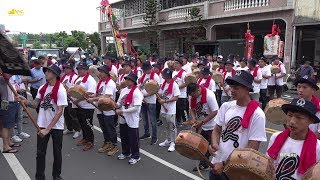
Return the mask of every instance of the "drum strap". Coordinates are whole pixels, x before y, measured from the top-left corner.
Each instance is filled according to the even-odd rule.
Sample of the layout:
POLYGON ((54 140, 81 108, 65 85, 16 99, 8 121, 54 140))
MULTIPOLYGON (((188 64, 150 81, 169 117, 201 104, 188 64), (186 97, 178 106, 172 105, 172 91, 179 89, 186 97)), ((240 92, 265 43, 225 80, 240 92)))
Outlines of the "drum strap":
MULTIPOLYGON (((254 79, 256 76, 257 78, 259 68, 257 65, 254 69, 253 74, 254 79)), ((249 73, 251 73, 251 70, 253 69, 248 69, 249 73)))
MULTIPOLYGON (((56 82, 52 90, 51 97, 54 101, 56 104, 57 102, 57 98, 58 98, 57 96, 60 85, 60 81, 56 81, 56 82)), ((44 97, 44 95, 48 86, 48 83, 47 83, 39 90, 40 96, 40 100, 42 101, 44 97)))

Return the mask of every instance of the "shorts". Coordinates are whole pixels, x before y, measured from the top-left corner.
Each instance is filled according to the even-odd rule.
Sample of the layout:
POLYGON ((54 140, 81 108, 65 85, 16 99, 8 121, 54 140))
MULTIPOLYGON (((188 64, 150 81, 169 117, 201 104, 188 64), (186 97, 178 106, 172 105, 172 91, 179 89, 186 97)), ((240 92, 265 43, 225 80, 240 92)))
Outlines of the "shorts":
POLYGON ((18 110, 19 106, 18 102, 10 102, 8 106, 8 110, 0 110, 0 119, 2 122, 3 128, 11 129, 14 128, 16 121, 16 119, 18 115, 18 110))

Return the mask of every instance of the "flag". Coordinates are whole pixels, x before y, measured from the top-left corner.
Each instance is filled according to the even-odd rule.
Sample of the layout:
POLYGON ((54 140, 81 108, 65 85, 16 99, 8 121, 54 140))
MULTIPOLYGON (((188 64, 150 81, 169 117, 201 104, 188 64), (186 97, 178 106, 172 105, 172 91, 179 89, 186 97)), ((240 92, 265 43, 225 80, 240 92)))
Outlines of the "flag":
POLYGON ((108 0, 102 0, 100 4, 102 7, 101 8, 101 12, 105 14, 106 10, 106 6, 110 5, 109 4, 108 0))

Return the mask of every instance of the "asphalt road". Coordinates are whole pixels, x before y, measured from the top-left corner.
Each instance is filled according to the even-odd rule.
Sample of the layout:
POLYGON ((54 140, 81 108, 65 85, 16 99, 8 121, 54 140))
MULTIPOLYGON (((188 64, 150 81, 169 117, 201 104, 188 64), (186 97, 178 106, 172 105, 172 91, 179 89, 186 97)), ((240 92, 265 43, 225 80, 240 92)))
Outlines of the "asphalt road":
MULTIPOLYGON (((166 148, 162 148, 157 145, 149 145, 150 139, 142 141, 140 141, 141 155, 141 161, 134 165, 129 165, 127 160, 117 160, 117 155, 121 152, 112 157, 97 152, 97 149, 102 145, 103 137, 99 127, 97 118, 95 116, 94 120, 95 148, 87 152, 83 152, 81 147, 76 146, 76 142, 71 135, 65 135, 63 141, 63 160, 62 177, 66 180, 99 180, 103 179, 132 180, 155 180, 168 179, 173 180, 196 179, 200 179, 199 175, 191 171, 198 162, 188 159, 180 155, 176 152, 168 152, 166 148)), ((0 180, 25 180, 34 179, 35 171, 36 149, 36 133, 35 129, 30 122, 24 125, 24 131, 30 134, 30 138, 23 141, 18 153, 14 154, 0 154, 0 180)), ((46 173, 47 179, 51 179, 52 165, 53 160, 52 151, 52 141, 50 140, 48 146, 46 164, 46 173)), ((272 133, 283 129, 283 127, 267 122, 266 126, 268 138, 269 139, 272 133)), ((158 143, 164 141, 164 126, 160 126, 158 132, 159 139, 158 143)), ((265 153, 267 148, 267 142, 261 144, 260 151, 265 153)), ((143 132, 143 126, 141 122, 140 131, 141 136, 143 132)), ((208 178, 208 171, 204 171, 203 175, 208 178)), ((287 94, 287 98, 291 98, 296 95, 287 94)), ((32 110, 33 117, 36 117, 36 112, 32 110)), ((0 140, 0 146, 2 151, 2 140, 0 140)), ((121 147, 120 143, 117 144, 121 147)))

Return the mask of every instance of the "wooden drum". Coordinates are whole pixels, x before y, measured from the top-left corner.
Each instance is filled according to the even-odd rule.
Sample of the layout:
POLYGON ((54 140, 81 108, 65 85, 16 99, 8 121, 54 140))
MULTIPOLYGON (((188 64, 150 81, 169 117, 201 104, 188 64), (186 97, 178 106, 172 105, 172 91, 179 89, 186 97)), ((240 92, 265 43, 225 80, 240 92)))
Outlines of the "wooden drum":
POLYGON ((320 180, 320 162, 317 163, 313 166, 302 176, 302 180, 320 180))
POLYGON ((91 65, 89 68, 89 72, 91 76, 94 76, 99 77, 100 73, 98 69, 98 66, 96 65, 91 65))
POLYGON ((176 139, 175 148, 178 153, 181 154, 181 155, 193 160, 202 160, 205 156, 206 152, 208 151, 209 145, 208 141, 202 136, 201 135, 191 131, 187 130, 182 130, 178 135, 176 139))
POLYGON ((276 74, 281 72, 281 71, 278 65, 272 65, 270 69, 272 74, 276 74))
POLYGON ((79 85, 76 85, 72 86, 70 89, 69 87, 68 93, 70 96, 78 100, 82 100, 85 99, 84 96, 86 92, 86 90, 84 89, 85 88, 79 85))
POLYGON ((145 84, 144 87, 148 94, 152 95, 158 93, 159 89, 159 86, 157 82, 158 81, 152 80, 149 79, 145 84))
POLYGON ((244 180, 274 180, 275 178, 275 172, 272 160, 265 155, 255 150, 247 148, 242 148, 244 149, 234 149, 233 151, 226 162, 226 164, 223 171, 227 175, 229 179, 244 180))
POLYGON ((216 83, 222 83, 224 79, 224 75, 222 73, 218 72, 213 72, 212 74, 212 78, 215 82, 216 83))
POLYGON ((187 74, 189 75, 186 75, 184 80, 187 85, 191 84, 192 83, 197 83, 197 79, 195 75, 191 74, 187 74))
POLYGON ((109 97, 101 97, 103 98, 99 98, 98 103, 98 107, 100 110, 107 111, 113 110, 116 106, 116 102, 112 99, 109 97))
POLYGON ((279 98, 280 99, 274 99, 269 101, 264 111, 266 116, 266 119, 271 122, 278 125, 286 124, 286 114, 282 111, 281 106, 284 104, 289 104, 289 102, 283 99, 279 98))

